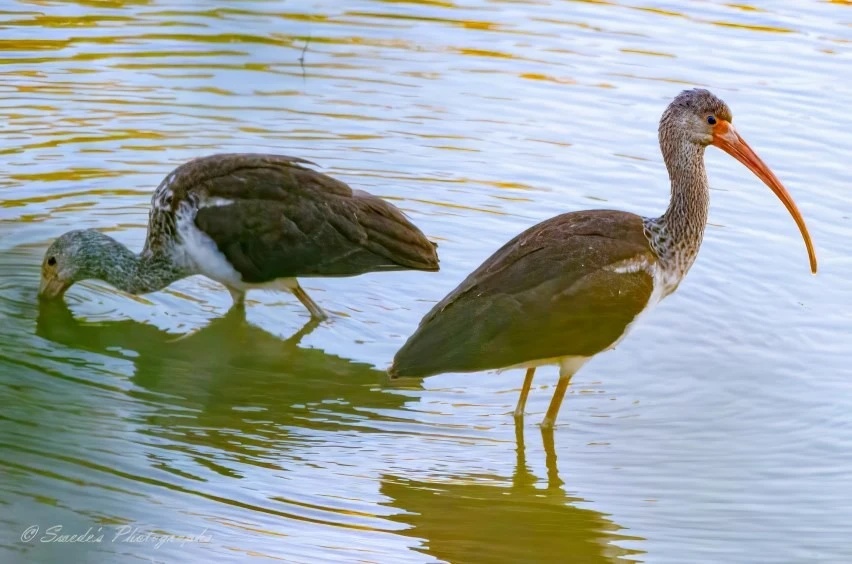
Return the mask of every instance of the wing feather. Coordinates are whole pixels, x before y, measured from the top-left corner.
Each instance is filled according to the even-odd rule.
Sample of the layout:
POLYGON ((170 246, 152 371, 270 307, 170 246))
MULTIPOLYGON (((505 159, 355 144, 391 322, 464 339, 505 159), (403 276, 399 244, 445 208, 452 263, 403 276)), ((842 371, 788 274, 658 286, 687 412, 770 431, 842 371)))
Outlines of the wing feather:
POLYGON ((425 316, 417 330, 396 355, 391 373, 400 376, 423 376, 444 372, 465 372, 507 367, 533 361, 566 356, 590 356, 612 345, 647 304, 653 290, 653 270, 657 261, 644 236, 641 218, 632 214, 603 210, 563 214, 531 228, 510 241, 487 260, 425 316), (608 268, 629 260, 645 267, 632 269, 608 268))
POLYGON ((210 237, 246 282, 259 283, 279 278, 302 276, 349 276, 377 270, 438 270, 438 260, 434 245, 393 205, 366 192, 354 191, 345 183, 302 165, 313 164, 302 159, 276 155, 252 154, 218 154, 194 160, 179 167, 165 179, 155 194, 151 213, 175 214, 182 204, 196 208, 195 225, 210 237))

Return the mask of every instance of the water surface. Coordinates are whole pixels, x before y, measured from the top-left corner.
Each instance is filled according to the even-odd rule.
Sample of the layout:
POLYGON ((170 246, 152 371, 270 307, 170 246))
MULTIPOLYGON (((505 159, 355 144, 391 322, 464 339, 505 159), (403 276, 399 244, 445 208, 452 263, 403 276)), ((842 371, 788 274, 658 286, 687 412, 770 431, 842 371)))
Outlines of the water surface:
POLYGON ((0 155, 0 328, 2 561, 222 562, 246 560, 381 562, 847 562, 852 560, 852 337, 849 185, 852 6, 839 1, 569 1, 193 0, 11 1, 0 10, 0 155), (742 166, 713 148, 706 155, 713 190, 710 223, 698 261, 679 290, 614 351, 593 360, 574 379, 551 442, 537 431, 556 379, 555 369, 540 369, 522 428, 510 417, 524 376, 520 371, 442 376, 388 386, 383 369, 429 308, 505 241, 528 226, 563 211, 607 207, 658 215, 667 204, 668 184, 657 146, 656 121, 672 95, 692 85, 710 88, 732 107, 737 128, 791 190, 811 228, 822 270, 812 277, 795 225, 771 193, 742 166), (308 158, 342 181, 392 200, 440 246, 441 273, 390 273, 302 283, 334 319, 314 328, 294 297, 264 292, 251 293, 246 314, 229 310, 230 295, 214 282, 195 277, 145 297, 129 297, 97 282, 76 285, 63 304, 39 308, 35 297, 42 254, 52 238, 71 228, 100 228, 136 250, 142 247, 151 191, 173 167, 191 158, 219 151, 271 151, 308 158), (43 542, 47 528, 59 525, 65 534, 102 531, 102 542, 43 542), (41 528, 29 543, 20 538, 32 524, 41 528))

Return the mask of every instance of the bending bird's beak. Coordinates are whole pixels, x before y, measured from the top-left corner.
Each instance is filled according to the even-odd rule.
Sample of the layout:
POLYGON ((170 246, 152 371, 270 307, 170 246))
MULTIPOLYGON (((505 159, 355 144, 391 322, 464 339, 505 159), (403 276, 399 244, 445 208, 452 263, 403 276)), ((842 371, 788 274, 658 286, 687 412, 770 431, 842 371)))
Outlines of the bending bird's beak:
POLYGON ((773 173, 749 146, 729 122, 720 119, 713 129, 713 137, 712 144, 720 148, 743 164, 764 182, 782 202, 793 217, 803 237, 808 252, 812 274, 817 272, 817 258, 805 222, 791 196, 773 173))
POLYGON ((55 277, 42 277, 41 280, 38 293, 39 298, 46 299, 54 299, 62 296, 70 285, 55 277))

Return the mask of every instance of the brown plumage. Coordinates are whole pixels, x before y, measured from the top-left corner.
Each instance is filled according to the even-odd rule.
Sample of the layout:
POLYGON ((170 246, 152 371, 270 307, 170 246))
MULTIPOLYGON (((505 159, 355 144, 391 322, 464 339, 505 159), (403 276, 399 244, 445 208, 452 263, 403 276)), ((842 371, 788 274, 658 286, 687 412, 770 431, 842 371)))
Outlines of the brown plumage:
POLYGON ((72 283, 85 278, 100 278, 134 294, 155 291, 186 275, 202 274, 225 285, 239 304, 248 290, 256 287, 292 291, 316 319, 328 316, 304 291, 295 278, 321 276, 352 276, 375 271, 408 270, 438 271, 437 247, 392 204, 365 192, 351 189, 347 184, 305 166, 313 163, 298 158, 264 154, 218 154, 199 158, 179 166, 163 180, 152 197, 148 234, 142 254, 136 255, 102 233, 87 231, 69 232, 55 242, 45 257, 42 295, 60 296, 72 283))
POLYGON ((801 229, 815 273, 817 261, 803 220, 786 190, 732 127, 729 107, 707 90, 695 89, 680 93, 664 112, 659 129, 660 146, 671 180, 672 199, 666 212, 658 218, 644 218, 630 213, 610 210, 583 211, 564 214, 535 225, 510 241, 488 259, 430 311, 396 355, 389 372, 392 377, 421 377, 444 372, 463 372, 520 367, 528 369, 515 414, 521 417, 537 365, 559 364, 560 378, 542 425, 552 427, 572 375, 590 358, 618 344, 639 316, 675 290, 695 260, 703 235, 709 204, 709 187, 703 161, 704 148, 713 143, 750 168, 780 197, 801 229))
POLYGON ((168 216, 162 222, 168 224, 177 216, 181 205, 189 201, 199 206, 194 224, 213 240, 246 282, 259 283, 300 276, 350 276, 378 270, 439 270, 435 246, 393 205, 364 191, 354 190, 344 183, 305 166, 313 163, 302 159, 276 155, 252 154, 219 154, 193 160, 177 168, 155 195, 152 216, 162 213, 168 216), (227 205, 215 205, 217 199, 233 202, 227 205))
POLYGON ((590 356, 614 343, 622 334, 626 325, 646 306, 653 290, 653 279, 648 269, 657 261, 643 232, 642 218, 626 211, 595 210, 568 213, 552 218, 526 230, 504 245, 431 310, 421 322, 416 334, 396 355, 392 375, 427 376, 447 371, 474 371, 515 366, 531 360, 559 358, 567 355, 590 356))

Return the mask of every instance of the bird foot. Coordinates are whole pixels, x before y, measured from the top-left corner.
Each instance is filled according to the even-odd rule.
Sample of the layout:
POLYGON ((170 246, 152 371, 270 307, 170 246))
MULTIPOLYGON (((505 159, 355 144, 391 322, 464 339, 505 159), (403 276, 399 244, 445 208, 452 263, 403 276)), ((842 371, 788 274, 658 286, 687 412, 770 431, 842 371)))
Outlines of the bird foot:
POLYGON ((231 295, 233 302, 233 307, 245 307, 245 292, 231 287, 226 287, 231 295))
POLYGON ((545 417, 540 424, 541 430, 552 431, 555 427, 555 421, 553 418, 545 417))
POLYGON ((323 309, 320 308, 316 311, 311 311, 311 322, 319 323, 328 320, 331 316, 323 309))

